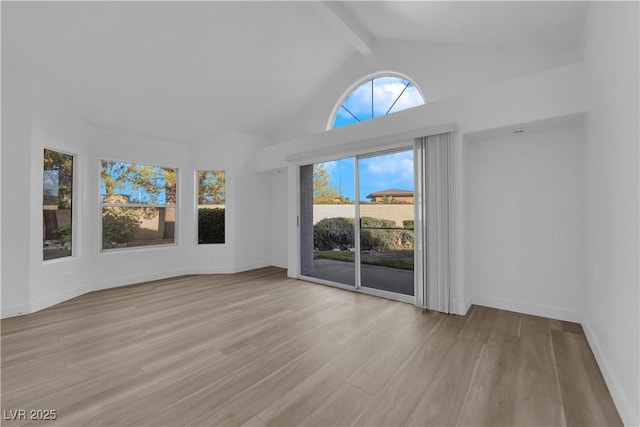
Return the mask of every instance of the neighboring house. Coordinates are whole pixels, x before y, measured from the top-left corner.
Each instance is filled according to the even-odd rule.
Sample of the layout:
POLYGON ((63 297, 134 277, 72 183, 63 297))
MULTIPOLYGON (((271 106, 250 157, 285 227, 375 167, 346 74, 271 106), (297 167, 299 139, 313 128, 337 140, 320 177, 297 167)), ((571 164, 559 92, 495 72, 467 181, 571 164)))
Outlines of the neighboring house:
POLYGON ((403 204, 414 204, 414 191, 393 189, 389 189, 372 193, 366 196, 366 198, 371 199, 371 203, 403 204))

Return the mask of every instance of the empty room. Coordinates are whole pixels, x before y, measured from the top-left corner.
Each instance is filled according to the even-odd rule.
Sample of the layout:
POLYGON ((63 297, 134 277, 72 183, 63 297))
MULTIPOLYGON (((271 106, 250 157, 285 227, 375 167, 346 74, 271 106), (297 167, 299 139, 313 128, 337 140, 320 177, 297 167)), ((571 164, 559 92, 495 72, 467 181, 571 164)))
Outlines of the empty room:
POLYGON ((2 426, 640 426, 640 43, 638 2, 594 1, 2 1, 0 222, 1 390, 2 426))

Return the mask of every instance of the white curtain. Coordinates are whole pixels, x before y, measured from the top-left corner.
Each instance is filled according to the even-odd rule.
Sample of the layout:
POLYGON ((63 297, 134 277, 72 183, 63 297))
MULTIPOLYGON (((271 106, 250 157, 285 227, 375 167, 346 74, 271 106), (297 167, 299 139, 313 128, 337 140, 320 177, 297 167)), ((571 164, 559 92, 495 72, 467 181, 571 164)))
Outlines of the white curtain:
POLYGON ((450 222, 452 179, 451 159, 452 155, 452 133, 445 133, 416 139, 415 150, 416 198, 415 202, 416 210, 415 233, 416 261, 415 275, 416 279, 416 306, 449 313, 449 304, 451 269, 450 238, 450 222))

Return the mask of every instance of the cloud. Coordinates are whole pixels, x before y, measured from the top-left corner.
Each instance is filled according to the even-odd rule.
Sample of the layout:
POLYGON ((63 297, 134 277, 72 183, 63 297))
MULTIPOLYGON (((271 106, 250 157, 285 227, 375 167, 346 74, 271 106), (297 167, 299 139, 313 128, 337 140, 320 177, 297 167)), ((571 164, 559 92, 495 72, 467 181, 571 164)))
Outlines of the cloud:
MULTIPOLYGON (((402 92, 399 98, 395 97, 390 103, 388 102, 382 105, 394 105, 390 110, 388 106, 389 114, 400 111, 420 105, 424 104, 423 100, 420 94, 417 89, 413 86, 408 86, 403 93, 401 88, 399 93, 402 92), (395 104, 392 103, 395 101, 395 104)), ((398 91, 398 88, 393 88, 394 94, 398 91)))
POLYGON ((323 164, 326 170, 330 173, 336 170, 338 166, 338 162, 336 161, 327 161, 329 162, 324 162, 323 164))
MULTIPOLYGON (((357 88, 349 95, 342 105, 361 120, 371 119, 371 83, 368 81, 357 88)), ((339 112, 344 118, 353 117, 345 109, 341 108, 339 112)))
POLYGON ((379 190, 397 187, 408 190, 413 189, 413 151, 406 151, 392 154, 364 159, 362 161, 366 178, 376 183, 377 186, 385 186, 379 190))
MULTIPOLYGON (((386 114, 399 111, 423 104, 425 103, 416 87, 412 85, 406 86, 408 82, 402 79, 395 77, 382 77, 373 80, 373 88, 370 80, 366 82, 357 88, 348 96, 343 105, 347 109, 361 120, 366 120, 372 118, 371 106, 373 97, 373 114, 375 118, 386 114)), ((337 115, 344 118, 353 118, 344 108, 340 108, 337 115)))

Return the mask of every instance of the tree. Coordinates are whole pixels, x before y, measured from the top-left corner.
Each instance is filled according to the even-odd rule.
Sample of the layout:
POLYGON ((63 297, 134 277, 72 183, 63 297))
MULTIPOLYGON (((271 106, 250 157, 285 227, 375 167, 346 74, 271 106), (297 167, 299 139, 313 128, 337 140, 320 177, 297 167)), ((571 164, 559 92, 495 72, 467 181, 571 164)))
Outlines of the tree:
POLYGON ((225 171, 198 171, 198 204, 225 204, 225 171))
POLYGON ((400 204, 401 202, 397 199, 395 197, 388 195, 384 195, 383 198, 382 203, 385 204, 400 204))
MULTIPOLYGON (((162 171, 164 180, 166 204, 175 206, 177 202, 177 169, 163 168, 162 171)), ((160 209, 161 218, 160 219, 164 227, 163 238, 168 239, 173 238, 175 234, 175 207, 173 215, 168 215, 166 209, 160 209)))
POLYGON ((58 183, 57 187, 58 191, 58 208, 62 209, 69 208, 72 195, 73 179, 73 156, 46 149, 44 151, 44 170, 55 172, 58 178, 58 183))
POLYGON ((323 163, 318 163, 313 165, 313 202, 316 204, 335 204, 348 203, 349 199, 338 193, 334 188, 330 186, 330 178, 329 173, 323 163))
MULTIPOLYGON (((57 209, 71 209, 73 186, 73 156, 55 151, 46 149, 44 151, 44 162, 43 169, 46 177, 50 176, 52 180, 50 189, 45 186, 44 200, 45 204, 52 205, 54 201, 57 209)), ((60 227, 58 223, 58 215, 57 210, 49 209, 43 209, 44 235, 45 240, 51 240, 58 237, 57 231, 60 227)), ((69 224, 63 224, 62 227, 64 227, 69 224)))
MULTIPOLYGON (((148 204, 155 204, 160 202, 160 196, 164 193, 166 205, 175 205, 177 201, 176 185, 177 181, 177 169, 164 168, 156 166, 103 160, 101 164, 101 181, 104 193, 104 202, 119 204, 133 203, 148 204)), ((173 215, 168 214, 166 209, 151 207, 123 207, 110 207, 103 209, 103 242, 125 243, 131 239, 142 218, 150 219, 158 216, 158 229, 163 231, 162 237, 168 238, 173 236, 174 228, 174 219, 173 215)))
POLYGON ((102 161, 101 164, 101 181, 104 185, 105 199, 115 195, 115 191, 124 189, 126 183, 130 175, 134 174, 136 169, 136 165, 132 164, 118 162, 102 161))
POLYGON ((116 190, 125 190, 132 191, 137 188, 141 194, 149 198, 145 202, 153 203, 157 201, 159 195, 164 191, 169 204, 167 186, 173 188, 174 204, 175 202, 175 169, 169 169, 148 165, 140 165, 131 163, 108 161, 103 160, 101 166, 101 178, 104 185, 105 197, 107 200, 116 194, 116 190))
POLYGON ((163 176, 165 184, 166 205, 167 204, 175 205, 177 201, 177 191, 176 193, 177 176, 176 169, 163 168, 163 176))
MULTIPOLYGON (((198 207, 198 244, 225 243, 225 211, 224 207, 220 208, 204 207, 198 207)), ((225 171, 198 171, 198 205, 225 205, 225 171)))

